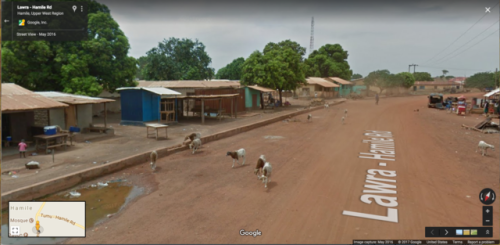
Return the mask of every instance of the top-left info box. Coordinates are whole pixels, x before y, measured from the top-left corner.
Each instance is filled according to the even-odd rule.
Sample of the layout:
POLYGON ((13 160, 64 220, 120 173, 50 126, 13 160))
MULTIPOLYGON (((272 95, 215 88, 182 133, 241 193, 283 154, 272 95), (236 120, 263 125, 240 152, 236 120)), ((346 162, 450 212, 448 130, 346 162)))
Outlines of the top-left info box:
POLYGON ((52 41, 80 41, 87 40, 88 36, 88 11, 86 2, 6 2, 2 1, 2 16, 2 41, 37 41, 41 40, 52 41))

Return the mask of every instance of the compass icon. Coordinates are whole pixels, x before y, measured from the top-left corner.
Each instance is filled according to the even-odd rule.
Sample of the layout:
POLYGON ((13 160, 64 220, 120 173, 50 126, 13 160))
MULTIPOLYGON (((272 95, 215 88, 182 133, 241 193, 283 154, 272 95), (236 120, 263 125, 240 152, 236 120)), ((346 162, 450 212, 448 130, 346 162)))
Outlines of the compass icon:
POLYGON ((491 204, 495 201, 496 198, 496 194, 492 189, 486 188, 480 192, 479 198, 482 203, 486 205, 490 205, 491 204))

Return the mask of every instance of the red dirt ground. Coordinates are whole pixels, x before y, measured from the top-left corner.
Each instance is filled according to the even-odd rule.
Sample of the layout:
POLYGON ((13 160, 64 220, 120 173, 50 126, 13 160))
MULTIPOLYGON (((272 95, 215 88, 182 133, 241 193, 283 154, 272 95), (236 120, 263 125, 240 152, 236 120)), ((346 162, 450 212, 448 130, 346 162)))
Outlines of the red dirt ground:
MULTIPOLYGON (((157 173, 147 172, 147 162, 140 168, 127 169, 117 173, 143 174, 143 179, 153 182, 150 194, 143 196, 101 225, 108 228, 87 232, 86 239, 73 239, 66 241, 71 244, 92 243, 260 243, 352 243, 352 239, 425 239, 424 230, 426 226, 482 226, 482 206, 477 195, 484 188, 491 188, 499 193, 499 134, 488 135, 461 129, 460 125, 465 122, 473 126, 480 116, 461 117, 426 107, 426 97, 420 96, 382 99, 377 107, 372 100, 350 101, 342 105, 314 112, 312 122, 305 121, 306 115, 300 116, 301 122, 279 122, 262 128, 204 145, 193 156, 188 150, 159 160, 157 173), (368 169, 397 170, 396 183, 397 196, 399 217, 399 223, 387 222, 342 215, 343 210, 386 215, 386 208, 375 203, 367 204, 360 201, 368 169), (379 161, 359 158, 359 152, 369 152, 369 145, 362 142, 366 130, 392 131, 395 140, 396 162, 387 162, 387 167, 378 166, 379 161), (262 153, 273 166, 273 175, 267 191, 253 173, 254 164, 262 153), (231 168, 232 160, 224 153, 244 147, 248 155, 245 165, 231 168), (484 157, 474 152, 480 139, 496 146, 496 150, 484 157), (262 236, 254 237, 238 235, 241 229, 262 231, 262 236), (350 111, 345 125, 341 125, 341 116, 345 107, 350 111), (264 136, 282 136, 282 139, 265 139, 264 136)), ((494 209, 494 238, 499 239, 499 211, 494 209)))

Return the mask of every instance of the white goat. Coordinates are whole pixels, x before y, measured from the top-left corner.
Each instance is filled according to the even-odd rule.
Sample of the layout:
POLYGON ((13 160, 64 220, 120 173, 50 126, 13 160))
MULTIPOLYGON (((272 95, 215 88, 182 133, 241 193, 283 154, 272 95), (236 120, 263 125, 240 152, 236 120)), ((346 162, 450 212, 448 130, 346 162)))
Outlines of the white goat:
POLYGON ((152 151, 150 155, 151 162, 150 163, 151 168, 153 172, 155 171, 156 167, 156 163, 158 156, 157 152, 156 151, 152 151))
POLYGON ((196 150, 197 150, 201 147, 202 143, 200 139, 198 138, 194 139, 189 145, 190 149, 193 149, 193 153, 191 154, 194 154, 196 150))
POLYGON ((325 103, 324 107, 325 107, 326 110, 329 106, 329 104, 325 103))
POLYGON ((242 167, 245 163, 245 155, 246 153, 244 149, 242 148, 238 150, 233 152, 227 152, 226 156, 231 156, 233 160, 233 163, 232 168, 234 168, 235 159, 239 164, 239 158, 242 158, 243 160, 242 167))
POLYGON ((312 120, 312 115, 310 114, 308 114, 307 120, 310 121, 312 120))
POLYGON ((345 117, 343 117, 341 118, 342 124, 343 125, 344 125, 345 117))
POLYGON ((265 188, 267 188, 267 183, 270 182, 272 170, 272 167, 270 163, 268 162, 267 161, 262 169, 262 176, 258 179, 262 179, 263 181, 261 182, 265 183, 265 188))
POLYGON ((482 153, 482 156, 485 156, 487 152, 487 149, 490 148, 493 150, 495 149, 494 145, 487 144, 486 142, 482 141, 480 141, 477 147, 476 151, 477 153, 478 149, 481 149, 482 153))

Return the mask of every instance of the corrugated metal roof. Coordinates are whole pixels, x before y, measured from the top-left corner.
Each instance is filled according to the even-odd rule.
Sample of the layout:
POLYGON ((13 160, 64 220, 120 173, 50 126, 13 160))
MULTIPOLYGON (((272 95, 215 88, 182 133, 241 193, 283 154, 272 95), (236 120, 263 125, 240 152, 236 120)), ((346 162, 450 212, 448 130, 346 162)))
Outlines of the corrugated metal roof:
POLYGON ((500 93, 500 89, 495 89, 497 90, 494 90, 484 95, 484 97, 489 97, 495 94, 500 93))
POLYGON ((220 95, 198 95, 180 96, 175 97, 177 98, 194 99, 204 99, 206 98, 211 99, 222 98, 235 97, 240 95, 238 94, 222 94, 220 95))
POLYGON ((44 109, 60 108, 69 106, 52 99, 42 96, 13 83, 2 83, 1 97, 1 106, 2 112, 13 111, 24 111, 44 109))
POLYGON ((180 95, 182 94, 178 92, 173 90, 162 87, 124 87, 122 88, 118 88, 117 91, 128 90, 144 90, 160 95, 180 95))
POLYGON ((35 92, 35 93, 60 102, 68 104, 93 104, 109 102, 113 102, 116 100, 109 99, 105 99, 99 98, 80 95, 77 95, 59 92, 50 91, 48 92, 35 92))
POLYGON ((246 87, 250 88, 263 92, 275 92, 277 91, 266 87, 262 87, 257 85, 251 85, 246 87))
POLYGON ((415 81, 414 85, 417 86, 456 86, 461 84, 454 82, 441 81, 443 82, 427 81, 415 81))
POLYGON ((351 85, 352 83, 350 82, 345 80, 338 77, 328 77, 328 79, 330 79, 341 84, 346 85, 351 85))
POLYGON ((339 85, 335 84, 332 82, 330 82, 322 78, 316 77, 310 77, 306 79, 307 83, 313 85, 320 85, 320 86, 329 88, 332 87, 340 87, 339 85))
POLYGON ((155 87, 176 88, 238 88, 241 86, 239 81, 209 81, 187 80, 182 80, 180 81, 138 81, 139 84, 138 87, 155 87))

